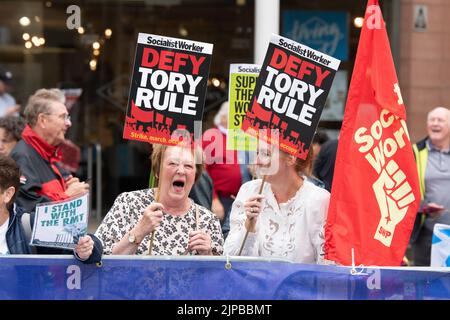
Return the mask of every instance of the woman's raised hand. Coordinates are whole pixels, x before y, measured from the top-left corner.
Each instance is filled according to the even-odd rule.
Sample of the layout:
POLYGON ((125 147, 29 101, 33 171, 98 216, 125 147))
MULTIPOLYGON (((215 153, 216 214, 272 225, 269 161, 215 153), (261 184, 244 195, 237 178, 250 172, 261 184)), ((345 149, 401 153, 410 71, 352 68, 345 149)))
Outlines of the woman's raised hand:
POLYGON ((262 199, 264 199, 264 196, 260 194, 256 194, 258 195, 251 196, 245 201, 244 205, 245 213, 247 217, 245 224, 246 229, 251 232, 255 232, 255 229, 256 221, 260 214, 262 209, 262 199))
POLYGON ((141 219, 136 227, 139 231, 138 232, 144 236, 149 234, 155 230, 160 224, 162 220, 164 207, 161 203, 153 202, 146 208, 143 215, 141 219))

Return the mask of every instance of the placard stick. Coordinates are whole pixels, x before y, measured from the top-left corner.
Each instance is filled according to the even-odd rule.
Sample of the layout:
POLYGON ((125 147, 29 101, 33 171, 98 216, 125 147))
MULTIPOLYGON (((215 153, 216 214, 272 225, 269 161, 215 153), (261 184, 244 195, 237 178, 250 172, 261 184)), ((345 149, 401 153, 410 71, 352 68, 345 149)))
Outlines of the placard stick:
MULTIPOLYGON (((158 185, 157 189, 155 193, 155 202, 159 202, 161 185, 161 177, 163 164, 161 163, 160 165, 158 179, 158 185)), ((149 242, 148 251, 148 255, 152 255, 152 251, 155 234, 156 230, 154 230, 151 235, 151 238, 149 242)), ((163 160, 163 157, 162 158, 163 160)), ((162 160, 161 161, 162 163, 162 160)))
MULTIPOLYGON (((249 227, 247 230, 244 238, 239 251, 238 254, 238 256, 240 256, 244 247, 246 241, 249 233, 249 229, 254 229, 253 228, 255 223, 253 216, 250 220, 249 227)), ((262 178, 262 182, 259 190, 258 195, 261 194, 265 183, 266 176, 264 175, 262 178)))

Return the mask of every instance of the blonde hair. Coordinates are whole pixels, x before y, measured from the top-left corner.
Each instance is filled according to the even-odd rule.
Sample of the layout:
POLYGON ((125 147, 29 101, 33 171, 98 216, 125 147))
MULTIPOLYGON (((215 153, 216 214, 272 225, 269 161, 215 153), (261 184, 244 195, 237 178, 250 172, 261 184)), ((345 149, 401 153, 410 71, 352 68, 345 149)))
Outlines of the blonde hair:
MULTIPOLYGON (((155 144, 152 151, 151 158, 151 168, 155 176, 158 178, 160 171, 162 160, 163 162, 165 152, 169 146, 165 145, 155 144)), ((196 148, 191 148, 191 152, 194 157, 195 169, 196 169, 195 176, 195 183, 199 179, 204 169, 204 157, 203 150, 198 146, 194 147, 196 148)), ((180 146, 178 147, 185 148, 180 146)), ((178 146, 173 146, 176 147, 178 146)), ((188 148, 190 147, 185 147, 188 148)))

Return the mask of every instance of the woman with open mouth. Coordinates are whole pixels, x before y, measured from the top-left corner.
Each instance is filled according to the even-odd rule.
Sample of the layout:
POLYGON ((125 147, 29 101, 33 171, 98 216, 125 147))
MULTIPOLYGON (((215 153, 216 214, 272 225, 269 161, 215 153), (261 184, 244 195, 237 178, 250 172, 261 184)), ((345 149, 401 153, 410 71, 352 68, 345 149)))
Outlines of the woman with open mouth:
POLYGON ((154 188, 122 193, 116 199, 113 205, 96 232, 97 237, 102 240, 104 247, 104 254, 142 255, 149 253, 153 255, 221 255, 223 251, 223 239, 219 219, 211 211, 195 203, 188 197, 193 185, 201 175, 203 169, 202 152, 198 147, 194 149, 178 146, 170 146, 154 145, 151 158, 153 172, 160 173, 160 178, 159 188, 154 188))

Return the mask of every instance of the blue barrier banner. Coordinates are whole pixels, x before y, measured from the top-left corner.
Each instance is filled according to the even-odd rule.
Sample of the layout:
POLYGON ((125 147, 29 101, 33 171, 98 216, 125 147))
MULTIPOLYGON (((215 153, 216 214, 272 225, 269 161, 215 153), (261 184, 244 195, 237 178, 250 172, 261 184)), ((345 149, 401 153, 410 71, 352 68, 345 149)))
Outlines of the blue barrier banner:
POLYGON ((329 299, 349 300, 396 299, 450 299, 450 268, 372 268, 358 269, 358 274, 352 274, 351 268, 345 267, 298 264, 280 261, 231 257, 231 268, 226 268, 226 258, 220 257, 104 257, 102 267, 94 265, 83 265, 70 256, 0 256, 0 299, 55 299, 59 300, 74 299, 80 300, 105 299, 225 300, 249 300, 306 299, 310 300, 329 299))
POLYGON ((283 12, 283 20, 282 35, 293 40, 332 56, 342 61, 348 61, 348 30, 349 22, 347 12, 341 11, 310 11, 288 10, 283 12))

